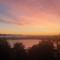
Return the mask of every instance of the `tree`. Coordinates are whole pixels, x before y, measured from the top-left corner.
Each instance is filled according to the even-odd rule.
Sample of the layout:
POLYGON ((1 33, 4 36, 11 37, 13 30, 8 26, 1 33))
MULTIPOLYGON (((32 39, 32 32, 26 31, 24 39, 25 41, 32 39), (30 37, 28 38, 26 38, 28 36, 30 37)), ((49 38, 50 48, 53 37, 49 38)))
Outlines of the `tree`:
POLYGON ((24 48, 24 45, 21 43, 16 43, 14 46, 15 58, 17 60, 26 60, 26 55, 27 57, 26 52, 24 48))
POLYGON ((0 60, 2 59, 3 60, 11 60, 10 49, 10 45, 8 43, 6 39, 0 39, 0 60))
POLYGON ((46 41, 47 42, 43 42, 33 46, 29 51, 29 55, 31 59, 32 60, 54 60, 54 51, 52 43, 50 43, 46 41))

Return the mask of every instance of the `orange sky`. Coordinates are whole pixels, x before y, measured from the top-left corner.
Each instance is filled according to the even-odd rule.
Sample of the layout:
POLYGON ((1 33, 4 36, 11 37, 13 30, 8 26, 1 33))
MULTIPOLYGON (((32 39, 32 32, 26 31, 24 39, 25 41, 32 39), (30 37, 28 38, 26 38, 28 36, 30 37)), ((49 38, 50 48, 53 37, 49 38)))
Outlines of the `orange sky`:
POLYGON ((51 35, 60 34, 60 0, 0 0, 0 33, 5 34, 22 34, 27 35, 25 34, 32 35, 51 35))

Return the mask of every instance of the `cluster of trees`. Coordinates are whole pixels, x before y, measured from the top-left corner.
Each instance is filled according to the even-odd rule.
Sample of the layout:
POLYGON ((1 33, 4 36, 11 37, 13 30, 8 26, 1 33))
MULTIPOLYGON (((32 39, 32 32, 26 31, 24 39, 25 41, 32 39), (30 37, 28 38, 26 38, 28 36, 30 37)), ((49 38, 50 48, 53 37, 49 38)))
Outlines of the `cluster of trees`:
POLYGON ((42 42, 36 45, 35 45, 28 49, 25 49, 23 44, 21 43, 16 43, 13 48, 11 48, 7 41, 8 40, 4 40, 0 39, 0 60, 60 60, 60 56, 58 51, 53 48, 53 44, 50 42, 42 42))

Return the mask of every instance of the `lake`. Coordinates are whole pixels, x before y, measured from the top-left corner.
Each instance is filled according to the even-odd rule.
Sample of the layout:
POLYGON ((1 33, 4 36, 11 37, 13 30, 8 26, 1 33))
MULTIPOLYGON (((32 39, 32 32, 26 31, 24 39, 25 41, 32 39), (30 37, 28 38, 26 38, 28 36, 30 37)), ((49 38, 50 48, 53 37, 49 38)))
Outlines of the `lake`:
POLYGON ((27 40, 7 40, 8 42, 11 46, 12 47, 13 47, 15 43, 23 43, 23 44, 25 47, 26 48, 32 47, 33 45, 37 44, 42 40, 35 40, 31 39, 33 40, 29 39, 27 40))

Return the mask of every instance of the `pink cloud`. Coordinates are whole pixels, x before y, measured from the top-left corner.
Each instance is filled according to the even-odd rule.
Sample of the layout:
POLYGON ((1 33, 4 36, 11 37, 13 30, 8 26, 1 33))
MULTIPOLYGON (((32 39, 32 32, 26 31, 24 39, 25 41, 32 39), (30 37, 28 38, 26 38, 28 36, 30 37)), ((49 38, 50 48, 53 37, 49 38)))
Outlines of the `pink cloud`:
MULTIPOLYGON (((0 0, 1 3, 4 3, 5 2, 9 6, 10 9, 8 11, 9 14, 13 16, 15 16, 16 19, 16 22, 15 19, 12 19, 12 17, 9 17, 10 19, 12 19, 11 21, 9 21, 10 22, 18 25, 22 24, 22 25, 26 25, 26 24, 36 24, 37 23, 38 24, 38 23, 45 22, 46 23, 48 21, 50 22, 50 18, 51 18, 51 16, 52 16, 52 19, 51 22, 53 22, 54 21, 56 23, 54 20, 55 15, 58 18, 60 15, 59 13, 60 13, 59 9, 60 10, 60 4, 59 4, 60 0, 0 0), (50 16, 50 15, 52 15, 50 16), (47 19, 49 19, 47 20, 47 19), (53 20, 53 21, 52 20, 53 20)), ((57 22, 59 22, 60 17, 57 22)), ((8 20, 7 20, 8 23, 8 20)), ((4 20, 5 21, 5 20, 4 20)))

